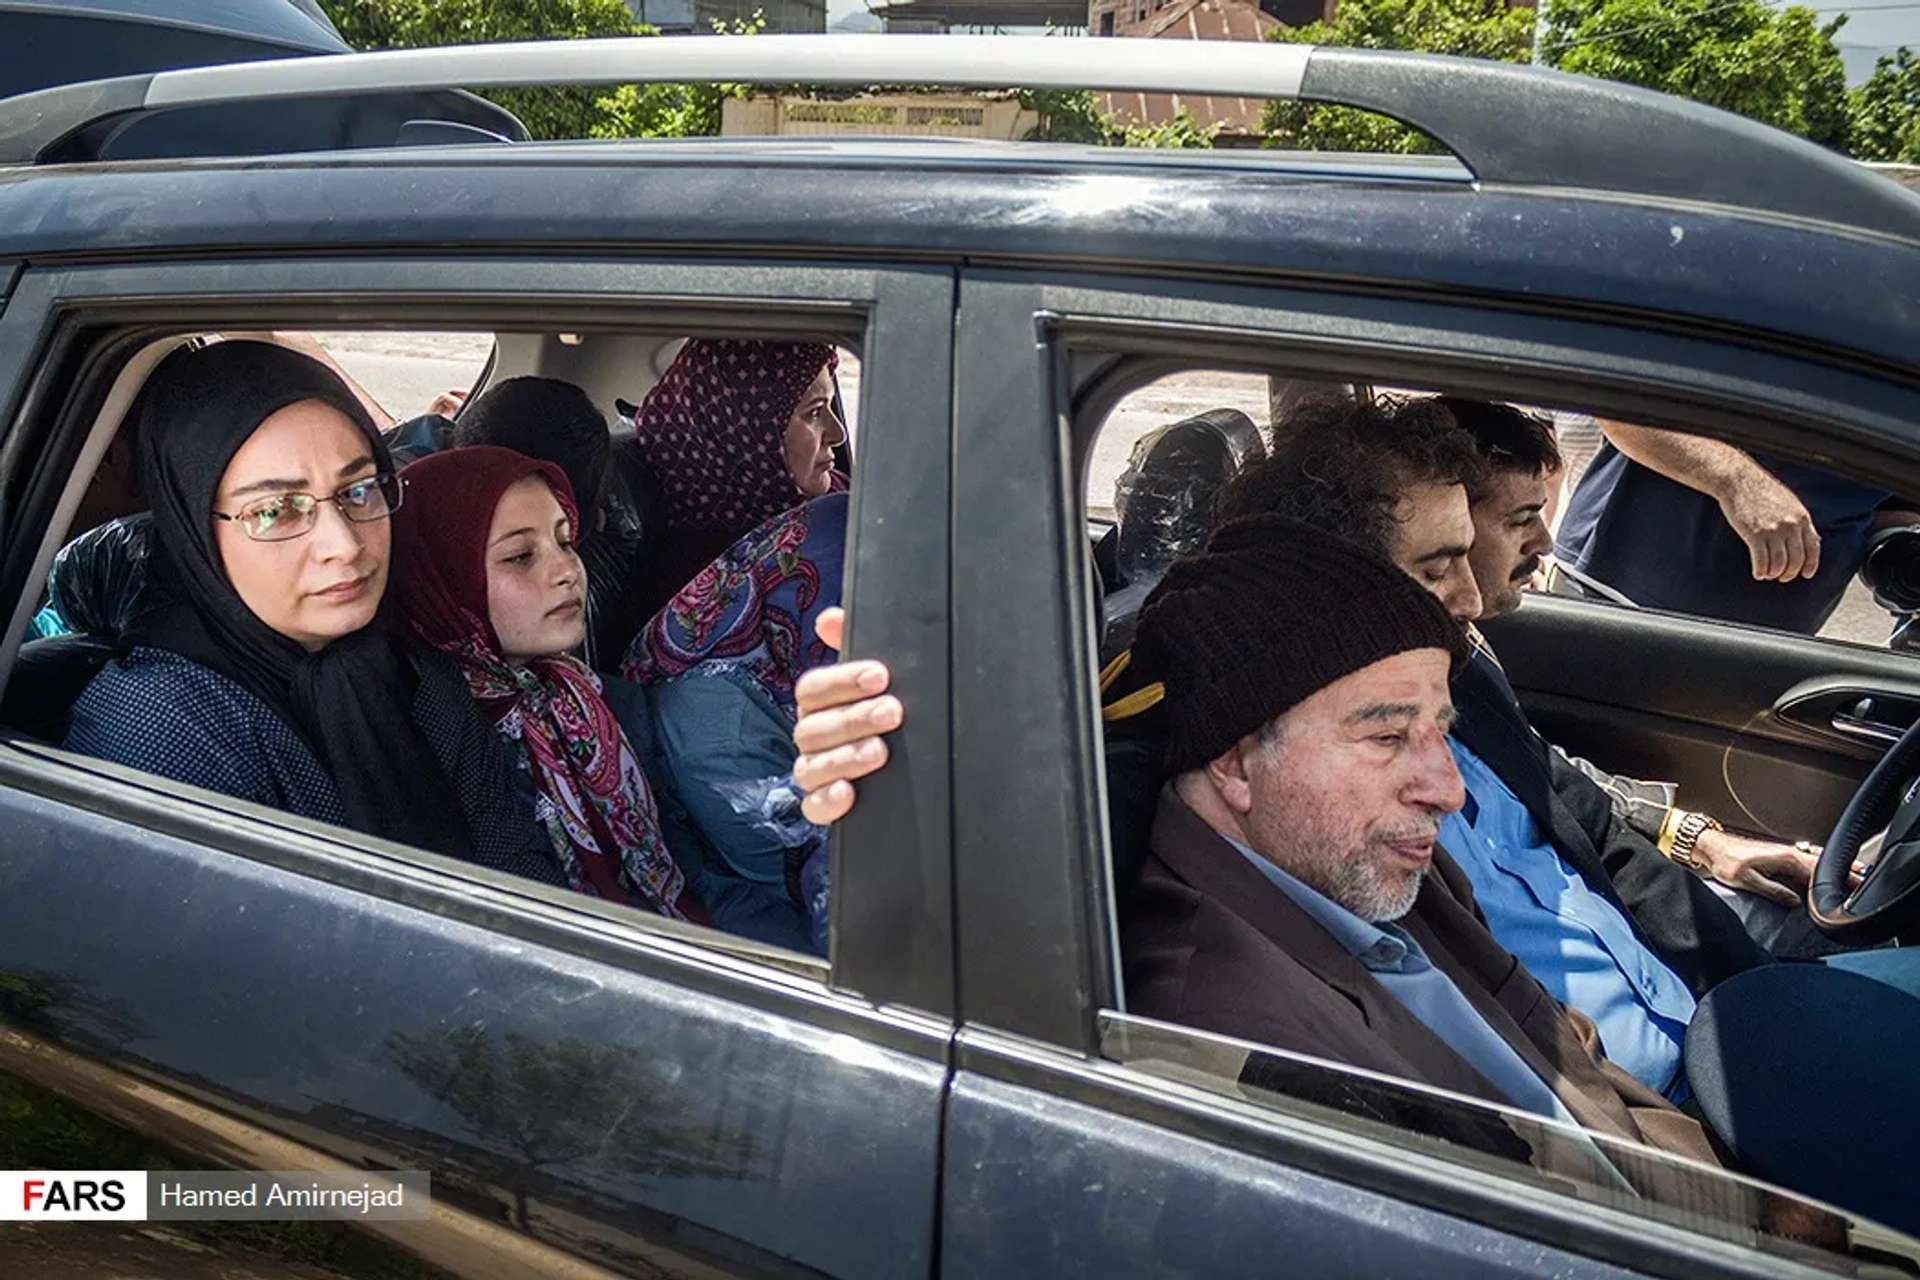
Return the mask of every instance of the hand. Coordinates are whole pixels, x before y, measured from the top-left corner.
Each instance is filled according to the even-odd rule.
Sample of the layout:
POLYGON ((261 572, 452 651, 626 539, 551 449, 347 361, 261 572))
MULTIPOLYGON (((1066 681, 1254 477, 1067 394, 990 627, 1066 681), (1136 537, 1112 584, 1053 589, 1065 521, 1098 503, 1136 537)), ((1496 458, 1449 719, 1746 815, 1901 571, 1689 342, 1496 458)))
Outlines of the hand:
POLYGON ((1784 484, 1755 466, 1718 499, 1726 521, 1746 545, 1750 553, 1753 579, 1760 581, 1790 582, 1798 578, 1812 578, 1819 568, 1821 540, 1804 505, 1784 484))
POLYGON ((463 405, 468 395, 466 390, 455 388, 440 393, 427 407, 426 413, 450 419, 454 417, 463 405))
MULTIPOLYGON (((802 811, 807 820, 823 826, 847 815, 856 798, 851 780, 869 775, 887 763, 888 746, 879 735, 897 729, 903 721, 904 710, 898 698, 885 694, 891 676, 883 663, 867 660, 829 665, 803 673, 795 687, 799 716, 793 734, 798 754, 792 775, 803 792, 802 811)), ((844 609, 824 609, 815 626, 822 641, 839 650, 844 630, 844 609)))
MULTIPOLYGON (((1695 853, 1705 862, 1715 879, 1731 888, 1748 891, 1789 908, 1803 905, 1817 859, 1815 855, 1784 844, 1762 841, 1723 831, 1703 830, 1695 845, 1695 853)), ((1865 869, 1857 864, 1852 870, 1855 884, 1865 869)))

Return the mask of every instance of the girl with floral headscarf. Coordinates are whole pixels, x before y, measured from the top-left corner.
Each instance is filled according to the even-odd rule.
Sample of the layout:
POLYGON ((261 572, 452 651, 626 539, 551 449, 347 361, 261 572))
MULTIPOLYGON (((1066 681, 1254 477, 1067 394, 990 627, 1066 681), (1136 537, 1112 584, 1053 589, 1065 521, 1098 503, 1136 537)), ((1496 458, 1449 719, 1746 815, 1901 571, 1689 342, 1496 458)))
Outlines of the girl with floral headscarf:
POLYGON ((405 468, 409 504, 396 513, 394 581, 402 615, 417 638, 454 659, 483 715, 516 751, 517 787, 531 806, 573 888, 671 917, 706 922, 708 917, 669 851, 658 806, 636 749, 605 696, 600 678, 569 653, 584 637, 586 577, 573 543, 578 519, 570 486, 561 468, 497 447, 479 446, 436 453, 405 468))
POLYGON ((831 345, 815 342, 694 338, 687 341, 660 381, 647 393, 635 418, 635 445, 661 483, 666 503, 666 536, 651 551, 644 616, 650 616, 733 543, 770 518, 815 497, 846 489, 846 477, 833 468, 834 448, 846 441, 846 430, 834 408, 837 353, 831 345))

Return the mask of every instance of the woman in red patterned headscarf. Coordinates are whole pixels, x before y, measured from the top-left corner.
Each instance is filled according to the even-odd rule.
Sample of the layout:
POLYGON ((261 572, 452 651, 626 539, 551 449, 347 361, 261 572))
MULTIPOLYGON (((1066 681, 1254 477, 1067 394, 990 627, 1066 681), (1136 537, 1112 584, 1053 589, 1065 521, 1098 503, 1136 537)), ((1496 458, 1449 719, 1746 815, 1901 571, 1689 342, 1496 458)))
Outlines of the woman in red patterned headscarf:
POLYGON ((413 510, 394 522, 393 583, 406 624, 421 641, 453 657, 483 715, 516 750, 516 789, 525 793, 573 888, 668 916, 705 922, 708 918, 669 851, 641 756, 609 704, 600 678, 569 653, 584 636, 586 577, 573 545, 578 519, 568 478, 558 467, 499 447, 478 446, 436 453, 412 464, 403 473, 413 510))
POLYGON ((648 617, 728 547, 773 516, 846 485, 845 475, 833 469, 833 449, 846 440, 846 429, 834 410, 836 351, 828 343, 698 338, 688 340, 663 377, 646 395, 636 416, 636 445, 661 482, 666 502, 666 535, 649 555, 648 617))

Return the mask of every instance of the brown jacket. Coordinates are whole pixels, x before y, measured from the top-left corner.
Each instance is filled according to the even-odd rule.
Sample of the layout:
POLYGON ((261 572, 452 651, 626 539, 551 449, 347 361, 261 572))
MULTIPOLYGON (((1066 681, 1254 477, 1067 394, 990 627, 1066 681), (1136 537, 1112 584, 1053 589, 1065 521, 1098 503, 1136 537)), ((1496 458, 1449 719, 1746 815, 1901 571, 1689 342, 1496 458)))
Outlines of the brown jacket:
MULTIPOLYGON (((1122 911, 1122 952, 1130 1011, 1499 1102, 1505 1097, 1389 992, 1319 925, 1168 789, 1161 794, 1147 866, 1122 911)), ((1408 915, 1399 921, 1489 1023, 1551 1087, 1573 1117, 1588 1130, 1717 1164, 1702 1127, 1601 1055, 1597 1030, 1586 1015, 1561 1005, 1489 933, 1466 876, 1444 851, 1436 849, 1433 867, 1408 915)))

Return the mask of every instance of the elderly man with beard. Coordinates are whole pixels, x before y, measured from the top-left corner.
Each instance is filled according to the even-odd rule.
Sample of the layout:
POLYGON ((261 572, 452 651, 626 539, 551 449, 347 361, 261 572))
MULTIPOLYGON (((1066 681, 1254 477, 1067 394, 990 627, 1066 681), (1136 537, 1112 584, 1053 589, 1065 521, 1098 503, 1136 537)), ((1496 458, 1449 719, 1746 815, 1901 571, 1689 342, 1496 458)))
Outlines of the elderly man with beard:
POLYGON ((1602 1055, 1594 1023, 1557 1003, 1487 929, 1466 875, 1435 842, 1442 820, 1466 799, 1448 744, 1451 672, 1466 655, 1462 633, 1442 607, 1394 566, 1354 544, 1285 517, 1253 516, 1222 525, 1202 555, 1175 563, 1144 608, 1133 653, 1142 675, 1163 689, 1171 781, 1161 793, 1148 860, 1120 915, 1129 1010, 1476 1096, 1707 1161, 1713 1157, 1700 1127, 1602 1055))

